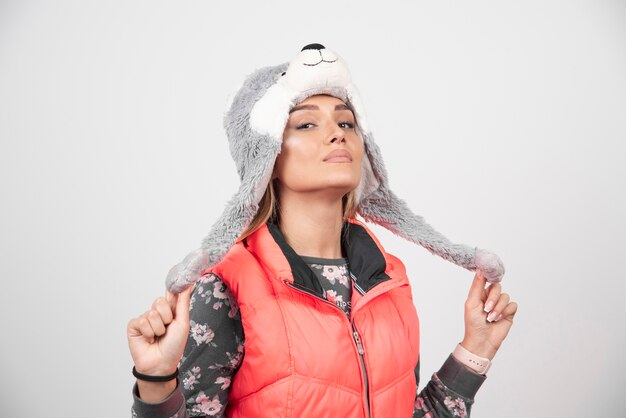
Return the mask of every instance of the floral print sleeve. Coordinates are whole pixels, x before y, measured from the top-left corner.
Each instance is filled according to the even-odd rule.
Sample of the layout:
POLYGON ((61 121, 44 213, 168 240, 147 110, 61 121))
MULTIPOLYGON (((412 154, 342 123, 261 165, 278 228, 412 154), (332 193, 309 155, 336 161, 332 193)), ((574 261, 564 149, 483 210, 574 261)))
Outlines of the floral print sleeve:
MULTIPOLYGON (((457 417, 466 418, 470 416, 471 406, 474 401, 474 396, 486 378, 486 375, 479 375, 468 370, 450 354, 439 371, 433 374, 432 378, 421 392, 417 393, 414 408, 413 418, 457 417)), ((415 373, 419 387, 419 359, 415 373)))
POLYGON ((136 395, 133 407, 133 417, 185 418, 202 416, 221 417, 225 415, 231 380, 242 361, 244 348, 244 335, 237 302, 222 280, 214 274, 208 274, 199 279, 193 292, 190 303, 190 334, 179 367, 180 371, 177 390, 168 399, 158 404, 144 404, 136 395))

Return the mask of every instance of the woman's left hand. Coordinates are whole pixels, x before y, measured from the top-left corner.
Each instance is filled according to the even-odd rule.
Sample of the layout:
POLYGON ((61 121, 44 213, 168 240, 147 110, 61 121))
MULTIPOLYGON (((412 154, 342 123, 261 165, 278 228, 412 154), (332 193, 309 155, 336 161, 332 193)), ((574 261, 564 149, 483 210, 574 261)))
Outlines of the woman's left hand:
POLYGON ((506 337, 513 323, 513 319, 517 311, 517 303, 511 302, 508 293, 502 293, 502 287, 500 283, 493 283, 486 287, 486 280, 481 273, 477 271, 470 289, 465 305, 465 335, 461 344, 464 348, 477 355, 492 360, 506 337))

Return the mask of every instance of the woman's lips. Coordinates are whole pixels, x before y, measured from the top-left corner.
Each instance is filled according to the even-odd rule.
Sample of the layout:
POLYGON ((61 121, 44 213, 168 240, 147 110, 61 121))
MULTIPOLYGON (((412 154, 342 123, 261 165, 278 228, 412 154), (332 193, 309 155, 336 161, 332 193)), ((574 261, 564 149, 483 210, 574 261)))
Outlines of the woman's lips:
POLYGON ((350 153, 348 151, 344 150, 335 150, 330 153, 324 158, 324 162, 335 163, 348 162, 352 162, 352 157, 350 153))

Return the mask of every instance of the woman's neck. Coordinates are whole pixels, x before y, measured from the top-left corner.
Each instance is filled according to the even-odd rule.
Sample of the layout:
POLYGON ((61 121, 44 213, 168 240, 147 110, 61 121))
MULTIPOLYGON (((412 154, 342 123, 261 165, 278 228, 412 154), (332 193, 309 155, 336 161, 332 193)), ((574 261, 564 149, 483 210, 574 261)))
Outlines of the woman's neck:
POLYGON ((331 199, 327 196, 322 196, 312 193, 301 194, 282 191, 280 195, 280 218, 279 227, 287 242, 298 255, 323 258, 342 258, 341 243, 341 234, 343 222, 342 213, 342 199, 331 199))

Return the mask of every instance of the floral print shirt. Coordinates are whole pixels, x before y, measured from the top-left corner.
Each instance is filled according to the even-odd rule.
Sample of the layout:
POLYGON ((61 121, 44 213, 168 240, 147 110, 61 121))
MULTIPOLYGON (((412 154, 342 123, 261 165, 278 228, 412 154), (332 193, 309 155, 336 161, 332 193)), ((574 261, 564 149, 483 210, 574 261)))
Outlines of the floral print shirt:
MULTIPOLYGON (((159 404, 144 403, 139 397, 136 384, 133 390, 134 402, 131 411, 134 418, 148 418, 224 417, 232 378, 242 361, 244 354, 244 334, 237 303, 234 297, 220 278, 214 274, 207 274, 199 280, 192 294, 190 305, 190 334, 179 367, 180 373, 176 391, 159 404)), ((433 374, 432 378, 421 392, 417 390, 412 418, 457 417, 469 417, 474 396, 486 377, 469 371, 451 355, 438 372, 433 374)), ((351 287, 347 259, 325 259, 302 256, 303 261, 309 265, 319 280, 328 298, 349 316, 350 312, 351 287)), ((416 379, 419 386, 419 360, 415 370, 416 379)))

